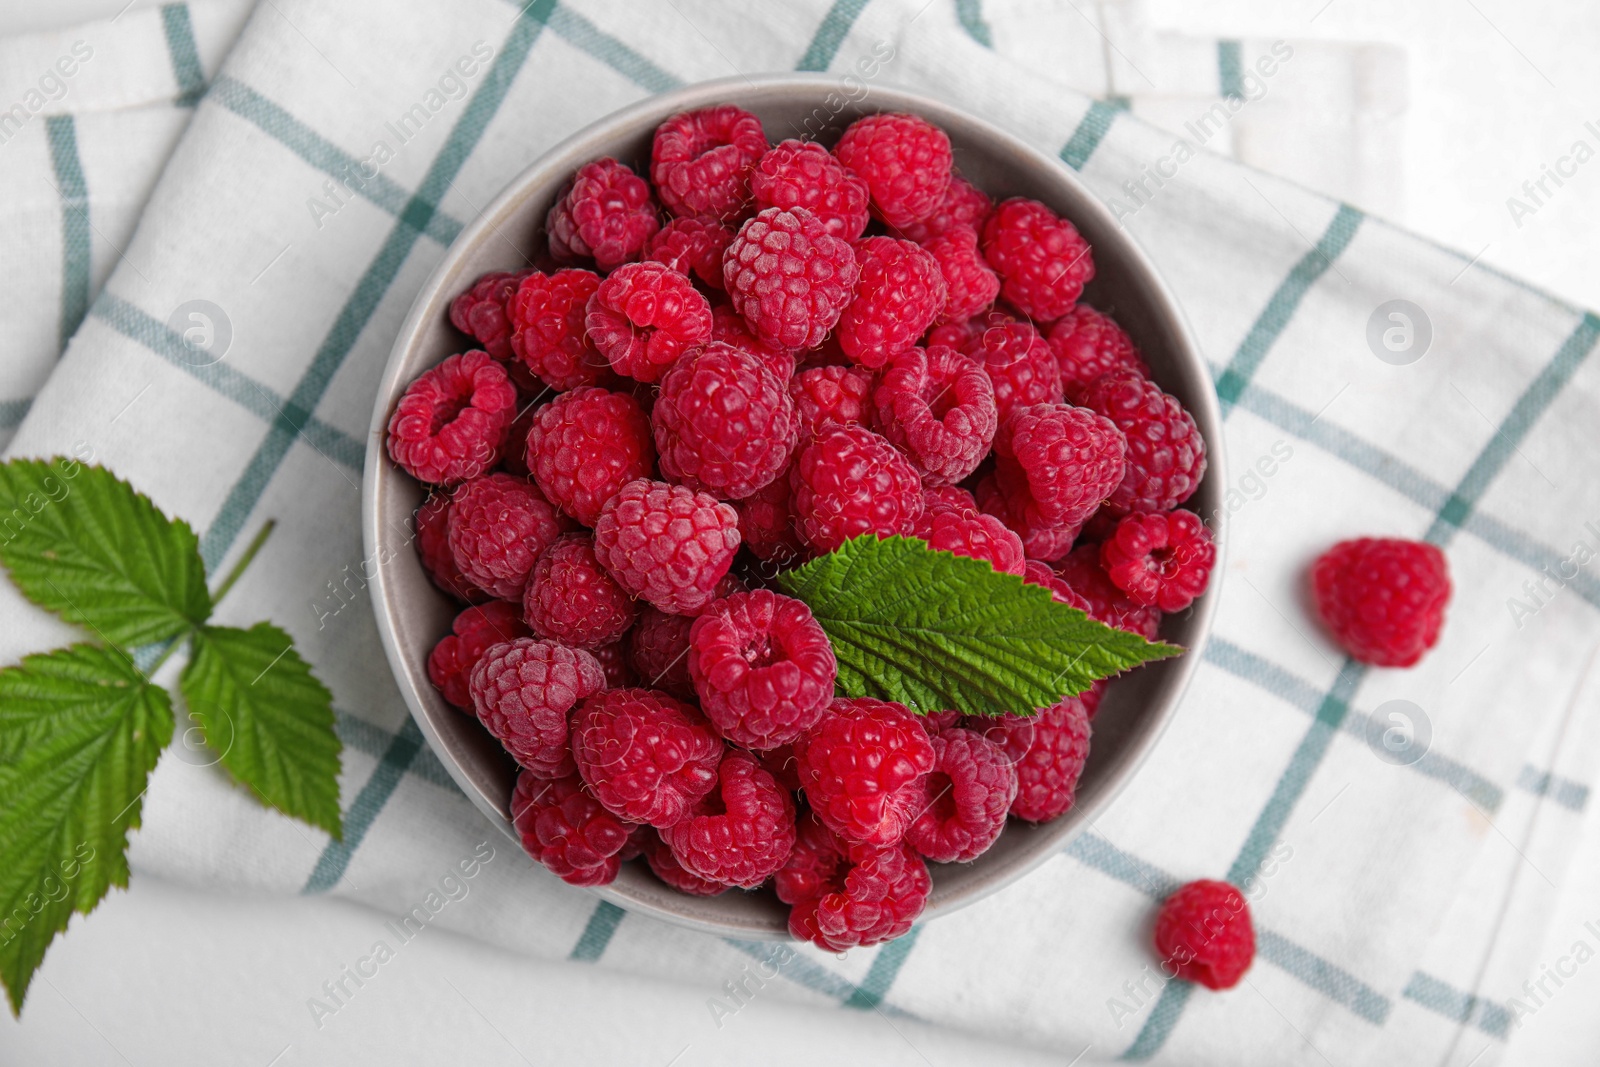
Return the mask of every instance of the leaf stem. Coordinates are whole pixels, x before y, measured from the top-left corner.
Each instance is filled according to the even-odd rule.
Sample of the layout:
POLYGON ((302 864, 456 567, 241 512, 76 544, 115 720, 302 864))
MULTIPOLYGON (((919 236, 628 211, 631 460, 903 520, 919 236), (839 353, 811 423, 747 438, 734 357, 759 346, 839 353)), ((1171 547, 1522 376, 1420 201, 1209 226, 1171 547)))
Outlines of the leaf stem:
POLYGON ((276 526, 276 519, 268 519, 247 547, 243 554, 211 596, 213 605, 221 601, 251 563, 276 526))

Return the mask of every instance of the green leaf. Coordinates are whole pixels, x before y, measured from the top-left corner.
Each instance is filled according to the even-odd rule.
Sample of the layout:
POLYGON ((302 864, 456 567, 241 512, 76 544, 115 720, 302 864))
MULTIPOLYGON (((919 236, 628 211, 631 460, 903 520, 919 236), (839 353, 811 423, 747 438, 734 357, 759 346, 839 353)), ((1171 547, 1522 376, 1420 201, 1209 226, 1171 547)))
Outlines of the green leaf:
POLYGON ((919 539, 862 535, 830 553, 777 577, 785 592, 805 602, 830 638, 839 666, 837 687, 845 696, 865 696, 898 701, 919 712, 954 710, 975 714, 1023 713, 1087 689, 1094 681, 1145 662, 1180 654, 1183 649, 1102 625, 1080 611, 1055 601, 1046 589, 1024 583, 1019 576, 996 572, 989 563, 930 548, 919 539))
POLYGON ((96 632, 106 643, 126 649, 179 636, 207 619, 212 608, 195 534, 184 521, 168 519, 145 497, 102 467, 87 467, 72 458, 57 457, 49 462, 21 459, 0 463, 0 558, 23 593, 35 603, 96 632))
POLYGON ((268 805, 327 831, 336 839, 342 836, 338 783, 341 744, 335 732, 331 695, 295 650, 288 633, 264 621, 248 629, 203 626, 194 634, 192 656, 180 679, 180 688, 193 718, 223 765, 268 805))
POLYGON ((167 691, 152 684, 118 651, 86 645, 76 646, 25 658, 21 665, 0 670, 0 897, 0 972, 14 1013, 19 1013, 30 982, 53 938, 65 930, 73 911, 88 913, 113 885, 127 887, 127 830, 138 825, 147 776, 173 733, 173 715, 167 691))

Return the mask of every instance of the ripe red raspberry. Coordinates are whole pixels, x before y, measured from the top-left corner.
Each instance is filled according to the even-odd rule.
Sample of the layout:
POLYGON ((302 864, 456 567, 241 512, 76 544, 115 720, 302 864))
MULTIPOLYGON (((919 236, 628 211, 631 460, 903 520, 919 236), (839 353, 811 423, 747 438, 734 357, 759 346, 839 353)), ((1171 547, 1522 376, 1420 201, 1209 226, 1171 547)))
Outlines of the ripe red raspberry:
POLYGON ((495 472, 466 483, 453 495, 446 535, 455 561, 464 576, 499 599, 520 601, 525 584, 539 555, 570 525, 528 480, 495 472))
POLYGON ((797 818, 796 839, 788 859, 773 879, 775 893, 782 902, 791 905, 815 899, 832 890, 839 867, 845 862, 845 847, 833 832, 821 823, 811 810, 802 810, 797 818))
POLYGON ((1212 990, 1230 989, 1238 983, 1252 964, 1255 952, 1255 937, 1248 901, 1238 889, 1228 883, 1211 880, 1196 880, 1183 885, 1162 904, 1156 920, 1154 942, 1164 964, 1169 962, 1177 977, 1198 983, 1212 990))
POLYGON ((750 197, 750 170, 767 150, 767 141, 758 117, 730 104, 674 115, 655 130, 652 151, 651 176, 663 204, 676 216, 705 216, 731 221, 742 213, 750 197))
POLYGON ((799 535, 819 553, 830 552, 855 536, 870 533, 883 537, 911 532, 922 512, 921 483, 915 469, 886 439, 860 426, 838 426, 827 429, 802 449, 790 472, 793 510, 799 535))
POLYGON ((482 723, 520 765, 541 778, 560 778, 576 773, 569 742, 569 712, 582 701, 605 688, 605 675, 599 663, 588 653, 552 642, 524 636, 488 647, 469 676, 471 705, 482 723))
POLYGON ((389 458, 415 478, 426 484, 451 485, 476 477, 497 463, 506 432, 516 413, 517 396, 504 368, 485 352, 478 350, 450 356, 412 381, 399 400, 386 432, 389 458))
POLYGON ((950 181, 952 155, 949 139, 943 131, 918 116, 900 113, 884 113, 866 116, 853 122, 844 132, 833 151, 842 164, 867 182, 874 212, 892 227, 904 227, 929 216, 939 207, 950 181))
POLYGON ((766 486, 736 503, 742 545, 758 559, 780 569, 804 560, 809 552, 793 528, 791 498, 792 494, 787 471, 766 486))
POLYGON ((846 864, 836 868, 821 895, 796 902, 791 911, 789 922, 790 934, 836 953, 858 946, 875 945, 904 935, 923 911, 933 884, 923 861, 908 845, 879 848, 857 845, 847 849, 846 864))
POLYGON ((575 775, 549 781, 524 770, 518 779, 511 803, 512 820, 527 853, 567 883, 580 886, 606 885, 615 879, 620 869, 620 854, 629 841, 632 828, 603 809, 597 801, 583 790, 583 784, 575 775))
POLYGON ((1082 545, 1075 548, 1055 565, 1056 572, 1068 586, 1089 604, 1088 613, 1092 618, 1106 625, 1136 633, 1150 640, 1156 639, 1161 614, 1158 608, 1138 604, 1112 582, 1099 563, 1100 549, 1095 545, 1082 545))
POLYGON ((462 575, 449 548, 447 536, 449 497, 441 493, 429 496, 418 509, 414 521, 415 537, 421 562, 430 579, 441 590, 460 600, 476 603, 491 599, 489 594, 474 585, 462 575))
POLYGON ((509 345, 521 364, 551 388, 566 390, 581 386, 609 384, 616 377, 607 359, 595 348, 585 329, 586 306, 601 282, 599 276, 588 270, 564 269, 549 275, 534 271, 525 277, 507 304, 512 330, 509 345))
POLYGON ((565 192, 553 205, 546 219, 551 254, 560 262, 580 257, 592 257, 602 273, 638 258, 659 224, 648 184, 624 164, 607 157, 586 164, 577 171, 565 192))
POLYGON ((959 509, 943 505, 926 508, 913 534, 928 543, 929 547, 988 562, 999 572, 1022 575, 1025 567, 1025 550, 1020 537, 1005 526, 1000 519, 971 510, 959 509))
POLYGON ((875 429, 908 456, 925 486, 953 484, 972 474, 987 454, 996 432, 997 418, 993 388, 987 375, 975 361, 951 348, 938 346, 929 349, 912 347, 891 357, 879 374, 873 396, 875 429))
POLYGON ((798 773, 798 763, 793 753, 793 745, 785 745, 755 754, 765 769, 772 774, 777 782, 791 793, 799 793, 801 789, 798 773))
POLYGON ((975 495, 982 512, 999 520, 1021 539, 1026 556, 1032 560, 1053 561, 1067 555, 1079 534, 1079 527, 1050 524, 1044 521, 1028 494, 1025 479, 1007 480, 1003 485, 996 471, 982 477, 977 484, 975 495))
MULTIPOLYGON (((522 477, 528 477, 530 473, 527 466, 527 437, 532 428, 537 410, 533 403, 524 402, 508 429, 502 452, 499 470, 522 477)), ((539 383, 540 392, 544 391, 543 383, 539 383)), ((519 387, 519 396, 524 392, 519 387)))
POLYGON ((1100 544, 1101 563, 1109 579, 1138 603, 1157 607, 1166 614, 1185 610, 1206 588, 1217 554, 1209 531, 1197 515, 1182 509, 1167 513, 1133 514, 1121 519, 1111 537, 1100 544))
POLYGON ((994 312, 968 326, 972 335, 961 351, 981 363, 993 383, 998 416, 1002 421, 1013 407, 1044 403, 1059 403, 1062 399, 1059 368, 1045 340, 1031 324, 1014 320, 1008 315, 994 312))
POLYGON ((687 488, 641 478, 627 484, 607 502, 595 526, 596 555, 626 591, 669 613, 693 614, 714 598, 717 584, 730 568, 739 545, 737 514, 729 505, 687 488))
POLYGON ((680 217, 670 221, 650 241, 644 259, 661 263, 685 275, 692 275, 711 288, 723 289, 722 259, 734 236, 733 232, 716 220, 708 218, 680 217))
POLYGON ((795 808, 790 796, 750 753, 733 750, 723 758, 717 769, 718 785, 683 822, 661 829, 660 834, 684 869, 700 878, 746 888, 756 888, 783 866, 795 843, 795 808))
POLYGON ((854 247, 860 275, 853 299, 839 319, 837 335, 841 347, 856 364, 873 370, 882 367, 891 356, 914 345, 944 308, 948 290, 938 262, 930 253, 912 242, 881 236, 868 237, 854 247))
POLYGON ((1096 273, 1090 247, 1070 221, 1061 218, 1040 202, 1022 198, 1012 198, 1002 202, 985 223, 982 240, 985 257, 1001 277, 1003 297, 1031 320, 1048 323, 1068 313, 1096 273))
POLYGON ((1338 543, 1318 558, 1311 571, 1314 598, 1318 615, 1339 644, 1355 659, 1383 667, 1412 667, 1437 641, 1452 590, 1445 556, 1437 547, 1426 543, 1396 539, 1363 538, 1338 543))
POLYGON ((873 382, 870 373, 848 366, 821 366, 800 371, 789 383, 789 392, 794 401, 801 438, 813 437, 829 425, 864 425, 869 415, 869 401, 873 382))
POLYGON ((695 620, 692 616, 668 614, 646 604, 641 610, 638 620, 626 638, 629 660, 643 687, 664 691, 682 699, 694 699, 695 692, 688 665, 690 631, 695 620))
POLYGON ((1150 373, 1148 365, 1126 332, 1110 317, 1085 304, 1076 305, 1050 328, 1047 339, 1059 365, 1064 389, 1071 398, 1100 376, 1119 370, 1133 370, 1147 377, 1150 373))
POLYGON ((853 295, 860 274, 851 243, 828 233, 822 222, 805 209, 767 208, 745 222, 724 256, 723 269, 725 286, 735 308, 739 311, 757 340, 772 347, 794 350, 816 348, 833 328, 853 295))
POLYGON ((686 351, 710 340, 711 314, 709 302, 684 275, 658 262, 624 264, 604 279, 588 302, 585 321, 590 338, 616 371, 642 382, 654 382, 686 351))
POLYGON ((662 475, 692 489, 735 501, 747 497, 776 478, 787 467, 798 434, 793 402, 784 385, 757 356, 717 341, 683 357, 663 376, 651 419, 662 475))
POLYGON ((653 828, 643 827, 650 835, 644 846, 643 854, 650 869, 661 881, 680 892, 695 896, 714 896, 726 891, 730 885, 702 878, 687 871, 678 860, 670 848, 653 828))
POLYGON ((468 682, 472 670, 490 646, 527 636, 529 632, 515 605, 504 601, 491 601, 480 606, 470 607, 458 614, 452 624, 452 633, 443 637, 430 653, 427 666, 430 679, 450 705, 471 712, 473 704, 468 682))
POLYGON ((935 508, 951 508, 963 513, 978 513, 980 509, 972 493, 958 486, 938 486, 936 487, 924 487, 923 496, 926 512, 935 508))
POLYGON ((713 319, 711 341, 723 343, 758 357, 771 373, 781 381, 787 383, 793 375, 796 368, 795 354, 787 350, 775 348, 758 341, 750 331, 743 317, 732 306, 725 304, 715 304, 712 309, 713 319))
POLYGON ((1092 611, 1089 601, 1070 587, 1044 562, 1030 559, 1026 562, 1023 574, 1025 583, 1039 586, 1048 590, 1055 601, 1077 609, 1088 614, 1092 611))
POLYGON ((933 213, 921 220, 901 227, 902 236, 924 244, 932 238, 956 228, 967 227, 981 234, 985 222, 995 206, 989 197, 959 175, 952 172, 950 181, 933 213))
POLYGON ((869 220, 869 193, 865 182, 840 164, 825 148, 814 142, 791 139, 779 143, 765 153, 752 173, 751 186, 757 210, 775 207, 783 209, 804 208, 819 219, 830 234, 852 242, 860 238, 869 220))
POLYGON ((799 776, 808 802, 825 825, 848 841, 888 846, 899 842, 920 808, 922 781, 934 766, 934 751, 918 719, 901 704, 866 698, 841 698, 833 701, 821 722, 794 744, 799 776))
POLYGON ((555 540, 538 559, 524 591, 524 614, 530 628, 540 636, 574 648, 591 649, 617 641, 634 622, 638 606, 596 559, 591 537, 581 534, 569 534, 555 540))
POLYGON ((832 699, 837 666, 828 638, 804 602, 760 589, 713 602, 695 621, 690 632, 689 669, 702 710, 725 740, 759 752, 794 742, 821 719, 832 699))
POLYGON ((604 807, 621 818, 662 828, 681 822, 717 784, 716 768, 724 746, 694 708, 669 696, 646 689, 612 689, 593 695, 585 701, 572 722, 573 752, 581 776, 604 807))
POLYGON ((638 680, 631 665, 624 643, 620 640, 588 651, 601 666, 605 676, 607 688, 624 688, 638 685, 638 680))
POLYGON ((650 475, 656 458, 648 418, 632 396, 595 387, 581 387, 561 395, 537 411, 527 444, 528 465, 533 479, 550 501, 585 525, 594 526, 605 503, 628 482, 650 475))
POLYGON ((1075 800, 1076 788, 1089 752, 1091 730, 1088 713, 1080 697, 1069 697, 1021 721, 1009 716, 997 720, 983 733, 1001 747, 1017 772, 1018 788, 1009 810, 1012 815, 1029 822, 1044 822, 1055 818, 1071 808, 1075 800))
POLYGON ((947 295, 945 306, 938 317, 942 321, 963 322, 988 311, 998 296, 1000 289, 1000 279, 981 256, 976 231, 964 226, 954 228, 928 240, 923 246, 936 261, 946 283, 947 295))
POLYGON ((458 330, 472 338, 493 357, 503 361, 511 357, 510 330, 506 303, 522 281, 531 271, 516 272, 494 272, 483 275, 453 301, 449 313, 451 323, 458 330))
POLYGON ((997 476, 1003 490, 1008 481, 1019 486, 1026 483, 1028 496, 1045 523, 1061 526, 1081 526, 1122 482, 1127 444, 1121 432, 1110 420, 1087 409, 1058 404, 1013 407, 996 434, 997 476))
POLYGON ((1125 370, 1102 376, 1082 391, 1082 404, 1113 421, 1127 440, 1126 468, 1122 483, 1107 501, 1112 513, 1168 511, 1187 500, 1197 488, 1206 470, 1206 445, 1190 415, 1176 398, 1136 372, 1125 370))
POLYGON ((1018 776, 1015 767, 1000 746, 971 730, 951 728, 930 736, 935 756, 934 768, 924 781, 921 810, 907 832, 906 840, 919 854, 934 862, 969 862, 985 852, 1004 831, 1007 813, 1018 792, 1018 776))

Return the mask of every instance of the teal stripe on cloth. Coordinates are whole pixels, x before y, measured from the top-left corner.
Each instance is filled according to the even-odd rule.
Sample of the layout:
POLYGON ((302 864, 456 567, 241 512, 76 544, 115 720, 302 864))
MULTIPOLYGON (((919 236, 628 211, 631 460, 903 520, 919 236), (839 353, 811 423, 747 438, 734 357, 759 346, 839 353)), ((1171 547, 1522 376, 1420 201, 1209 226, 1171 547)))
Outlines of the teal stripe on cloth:
POLYGON ((626 914, 623 909, 607 901, 601 901, 591 915, 577 942, 569 955, 570 960, 590 962, 597 961, 602 955, 626 914))
POLYGON ((1472 1025, 1490 1036, 1502 1041, 1507 1040, 1512 1019, 1511 1013, 1505 1006, 1456 989, 1437 977, 1419 971, 1414 973, 1402 993, 1403 997, 1456 1022, 1472 1025))
POLYGON ((1129 1061, 1140 1061, 1148 1059, 1158 1052, 1176 1025, 1189 999, 1197 987, 1192 983, 1181 979, 1167 982, 1135 1040, 1118 1058, 1129 1061))
MULTIPOLYGON (((756 942, 724 937, 725 943, 761 963, 773 963, 777 954, 785 948, 790 949, 790 955, 786 962, 782 962, 779 973, 786 979, 805 988, 843 1003, 856 995, 858 986, 795 952, 788 943, 756 942)), ((919 1019, 916 1015, 882 1002, 874 1009, 885 1015, 902 1018, 919 1019)))
POLYGON ((992 32, 983 15, 982 0, 955 0, 956 13, 959 24, 972 39, 987 48, 993 49, 992 32))
POLYGON ((1220 94, 1225 97, 1241 97, 1245 96, 1242 80, 1241 42, 1237 40, 1224 39, 1217 42, 1217 52, 1220 94))
POLYGON ((1140 891, 1154 901, 1163 901, 1181 886, 1180 880, 1157 867, 1111 844, 1108 840, 1093 832, 1083 832, 1065 848, 1066 854, 1082 863, 1140 891))
POLYGON ((660 93, 680 86, 683 82, 616 38, 600 30, 590 21, 567 6, 559 5, 552 12, 548 21, 549 29, 576 47, 602 62, 649 92, 660 93))
POLYGON ((205 90, 204 77, 187 3, 170 3, 162 6, 160 10, 171 64, 180 93, 176 101, 180 106, 194 106, 205 90))
POLYGON ((343 840, 329 840, 301 892, 307 894, 323 893, 332 888, 344 874, 356 850, 385 804, 424 745, 422 734, 414 721, 408 719, 380 759, 378 765, 343 816, 343 840))
POLYGON ((32 398, 22 398, 0 402, 0 430, 13 429, 18 426, 31 408, 33 402, 32 398))
POLYGON ((820 23, 809 45, 796 66, 797 71, 826 71, 856 20, 867 5, 868 0, 835 0, 820 23))
POLYGON ((1081 170, 1086 164, 1110 129, 1118 114, 1127 108, 1098 100, 1094 100, 1059 154, 1061 159, 1075 170, 1081 170))
POLYGON ((1554 775, 1548 771, 1542 771, 1530 765, 1525 765, 1520 771, 1516 784, 1521 788, 1537 796, 1547 796, 1557 803, 1575 812, 1581 813, 1586 807, 1590 792, 1587 785, 1554 775))
POLYGON ((880 1005, 908 957, 922 929, 914 925, 906 934, 881 946, 870 965, 866 975, 853 994, 843 1002, 843 1006, 871 1011, 880 1005))
POLYGON ((48 116, 46 120, 51 159, 62 210, 62 277, 59 325, 59 350, 63 351, 85 316, 89 305, 91 234, 87 188, 78 150, 74 117, 70 114, 48 116))

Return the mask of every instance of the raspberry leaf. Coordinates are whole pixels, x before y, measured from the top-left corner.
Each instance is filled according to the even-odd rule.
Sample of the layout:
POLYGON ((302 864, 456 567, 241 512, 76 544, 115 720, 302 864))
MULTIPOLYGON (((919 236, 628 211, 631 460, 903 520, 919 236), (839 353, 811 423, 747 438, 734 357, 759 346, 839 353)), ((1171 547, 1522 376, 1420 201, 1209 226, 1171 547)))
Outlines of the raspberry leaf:
POLYGON ((143 495, 102 467, 89 467, 67 456, 47 461, 16 459, 0 464, 0 558, 23 593, 35 603, 70 621, 90 628, 107 643, 124 649, 177 637, 207 619, 212 608, 196 536, 185 521, 168 519, 143 495))
POLYGON ((82 644, 25 658, 20 665, 0 670, 0 972, 14 1013, 19 1013, 31 979, 56 935, 64 931, 73 912, 88 913, 113 885, 127 887, 127 830, 138 825, 148 775, 173 732, 173 716, 168 692, 149 682, 122 653, 82 644))
POLYGON ((1086 690, 1095 681, 1146 662, 1180 654, 1183 649, 1102 625, 1078 610, 1055 601, 1046 589, 1024 583, 1019 576, 996 572, 989 563, 930 548, 920 539, 863 535, 808 563, 777 576, 782 590, 806 603, 830 639, 838 662, 837 687, 842 694, 900 701, 918 712, 956 710, 971 714, 1024 713, 1086 690))

